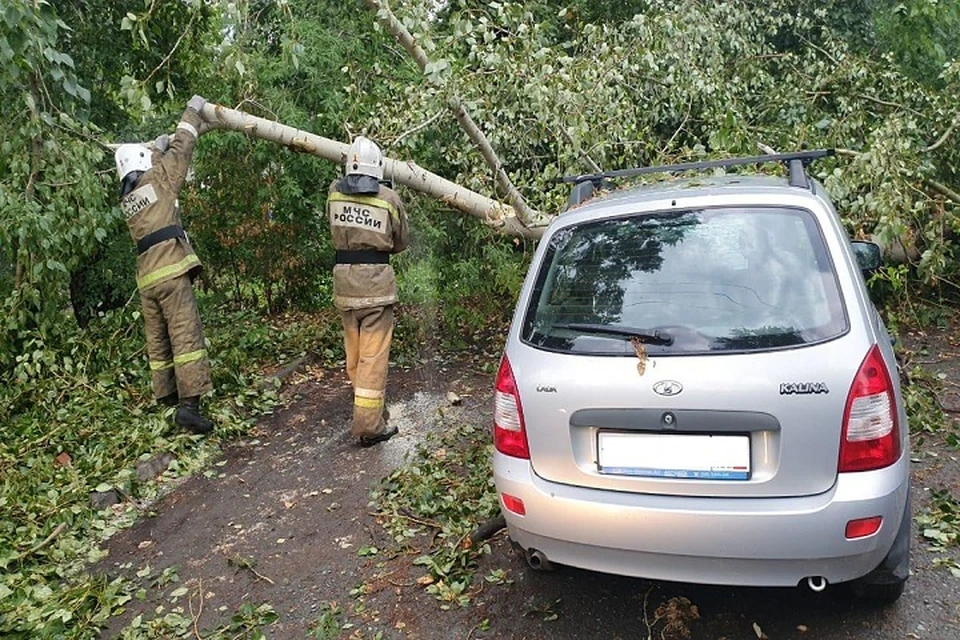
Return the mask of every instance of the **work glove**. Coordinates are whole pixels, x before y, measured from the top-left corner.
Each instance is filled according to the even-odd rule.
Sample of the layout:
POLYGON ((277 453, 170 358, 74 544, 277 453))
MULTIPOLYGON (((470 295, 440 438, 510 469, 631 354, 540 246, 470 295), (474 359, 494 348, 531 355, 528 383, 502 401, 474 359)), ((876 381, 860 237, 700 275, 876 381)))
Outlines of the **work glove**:
POLYGON ((206 99, 198 95, 194 95, 187 103, 187 107, 193 109, 199 113, 201 113, 204 106, 206 105, 207 101, 206 99))
POLYGON ((156 139, 154 143, 154 147, 162 153, 165 153, 168 149, 170 145, 170 136, 167 134, 162 134, 156 139))

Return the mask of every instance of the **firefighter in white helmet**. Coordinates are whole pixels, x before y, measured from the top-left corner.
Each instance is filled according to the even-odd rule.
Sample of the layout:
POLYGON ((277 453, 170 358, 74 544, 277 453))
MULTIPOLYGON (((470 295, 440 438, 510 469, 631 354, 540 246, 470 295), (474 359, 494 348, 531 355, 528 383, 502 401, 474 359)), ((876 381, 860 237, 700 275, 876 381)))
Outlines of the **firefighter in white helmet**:
POLYGON ((389 262, 390 255, 403 251, 409 243, 408 223, 401 200, 394 190, 383 184, 383 158, 378 145, 364 137, 356 137, 350 147, 345 160, 345 175, 331 186, 327 202, 327 211, 336 257, 334 272, 334 304, 339 309, 343 323, 347 373, 354 390, 354 408, 351 432, 364 448, 387 440, 398 432, 398 428, 387 424, 385 397, 390 345, 393 328, 393 306, 397 301, 397 285, 394 271, 389 262))
POLYGON ((200 412, 200 397, 213 389, 201 322, 191 282, 202 267, 183 229, 177 198, 186 178, 202 118, 200 114, 207 100, 199 96, 192 96, 173 136, 161 135, 151 148, 140 144, 122 144, 114 154, 121 183, 120 206, 138 251, 136 276, 145 324, 146 346, 155 398, 161 403, 178 407, 174 419, 176 424, 198 434, 210 432, 214 424, 200 412))

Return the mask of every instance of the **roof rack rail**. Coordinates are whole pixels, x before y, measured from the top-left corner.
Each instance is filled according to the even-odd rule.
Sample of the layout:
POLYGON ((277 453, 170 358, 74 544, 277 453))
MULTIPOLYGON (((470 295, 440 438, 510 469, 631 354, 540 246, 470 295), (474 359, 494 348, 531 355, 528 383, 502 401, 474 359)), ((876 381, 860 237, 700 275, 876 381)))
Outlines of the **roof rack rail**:
POLYGON ((806 174, 806 168, 812 161, 826 157, 835 155, 835 148, 785 153, 723 159, 617 170, 593 174, 586 174, 557 178, 555 182, 577 184, 589 182, 598 188, 604 180, 612 178, 622 178, 657 173, 670 173, 721 167, 727 167, 775 162, 787 163, 789 174, 789 184, 794 187, 809 188, 809 181, 806 174))

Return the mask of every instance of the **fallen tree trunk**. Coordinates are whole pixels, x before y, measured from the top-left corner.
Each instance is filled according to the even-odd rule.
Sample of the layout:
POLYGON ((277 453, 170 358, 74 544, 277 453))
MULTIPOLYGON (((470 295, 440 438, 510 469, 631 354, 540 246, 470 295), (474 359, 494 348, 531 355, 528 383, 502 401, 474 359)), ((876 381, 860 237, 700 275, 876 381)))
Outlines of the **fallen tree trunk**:
MULTIPOLYGON (((475 217, 509 235, 532 239, 540 238, 544 227, 527 227, 517 216, 513 207, 474 192, 424 169, 413 162, 384 158, 385 177, 414 190, 434 197, 452 208, 475 217)), ((201 129, 201 134, 212 129, 237 131, 261 139, 274 142, 296 151, 311 154, 342 165, 349 145, 276 122, 248 114, 241 111, 209 103, 204 106, 202 114, 205 124, 201 129)))

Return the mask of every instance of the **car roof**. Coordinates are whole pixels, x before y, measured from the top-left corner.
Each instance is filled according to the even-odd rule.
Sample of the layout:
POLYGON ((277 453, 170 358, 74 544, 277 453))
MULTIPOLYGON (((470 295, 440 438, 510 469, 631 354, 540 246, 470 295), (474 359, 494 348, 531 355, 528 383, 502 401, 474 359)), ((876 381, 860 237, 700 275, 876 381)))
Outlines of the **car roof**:
POLYGON ((764 200, 771 196, 789 194, 793 195, 804 194, 818 196, 823 193, 818 184, 812 180, 808 189, 789 185, 785 178, 770 176, 744 175, 728 175, 724 176, 702 176, 676 179, 641 185, 633 185, 609 191, 601 191, 583 202, 564 210, 564 214, 575 212, 580 213, 589 210, 600 210, 610 206, 627 205, 637 205, 649 202, 670 199, 684 199, 714 196, 722 194, 726 196, 747 195, 764 200))

